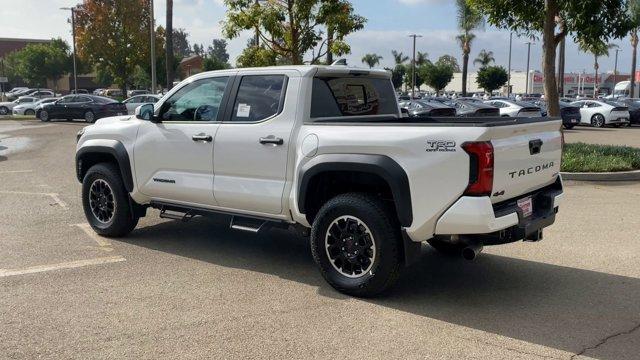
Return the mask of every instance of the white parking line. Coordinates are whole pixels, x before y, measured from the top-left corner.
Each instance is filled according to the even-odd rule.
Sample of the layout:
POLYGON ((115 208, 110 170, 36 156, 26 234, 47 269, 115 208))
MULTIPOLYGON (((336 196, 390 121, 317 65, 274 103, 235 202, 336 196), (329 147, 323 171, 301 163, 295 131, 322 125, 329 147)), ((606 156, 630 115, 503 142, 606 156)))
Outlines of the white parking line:
POLYGON ((10 170, 6 171, 0 171, 0 173, 30 173, 35 171, 33 170, 10 170))
POLYGON ((59 198, 59 194, 55 193, 46 193, 32 192, 10 191, 0 191, 0 193, 10 194, 31 195, 35 195, 48 196, 62 208, 66 210, 68 207, 66 203, 59 198))
POLYGON ((111 243, 98 235, 93 230, 88 223, 81 223, 79 224, 73 224, 69 226, 75 226, 81 229, 91 238, 101 247, 110 247, 111 243))
POLYGON ((21 269, 0 269, 0 278, 36 273, 66 269, 77 268, 87 266, 96 265, 126 261, 125 257, 119 256, 114 256, 110 257, 106 257, 60 263, 56 264, 34 266, 21 269))

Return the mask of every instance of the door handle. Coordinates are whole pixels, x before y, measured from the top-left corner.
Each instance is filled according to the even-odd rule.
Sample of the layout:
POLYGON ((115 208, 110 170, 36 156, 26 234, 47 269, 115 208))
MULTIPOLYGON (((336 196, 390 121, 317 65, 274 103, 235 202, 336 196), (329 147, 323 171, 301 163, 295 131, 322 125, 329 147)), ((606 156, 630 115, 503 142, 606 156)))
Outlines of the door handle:
POLYGON ((201 134, 197 134, 192 136, 192 140, 195 141, 199 141, 210 142, 212 141, 212 137, 211 135, 201 134))
POLYGON ((265 137, 261 137, 258 141, 262 144, 264 144, 283 145, 284 141, 282 138, 278 138, 273 136, 274 135, 272 135, 265 137))

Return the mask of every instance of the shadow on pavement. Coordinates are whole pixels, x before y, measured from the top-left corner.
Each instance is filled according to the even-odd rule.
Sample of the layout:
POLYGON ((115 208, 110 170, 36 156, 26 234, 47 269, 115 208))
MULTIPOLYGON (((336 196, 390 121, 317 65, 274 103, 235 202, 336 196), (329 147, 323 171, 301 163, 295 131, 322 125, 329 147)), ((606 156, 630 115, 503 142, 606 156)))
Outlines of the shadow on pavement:
MULTIPOLYGON (((640 279, 554 265, 488 254, 483 254, 476 262, 468 262, 461 259, 443 257, 424 245, 421 262, 405 270, 396 287, 385 297, 365 301, 414 314, 574 353, 596 345, 606 337, 632 329, 640 320, 640 279)), ((273 230, 261 235, 252 235, 229 230, 226 219, 197 218, 186 224, 176 221, 140 228, 132 233, 125 241, 131 244, 228 267, 268 273, 289 280, 317 286, 321 295, 341 299, 347 298, 329 287, 320 276, 311 257, 307 241, 291 232, 273 230)), ((590 356, 600 359, 620 358, 620 354, 587 352, 590 356)), ((544 245, 544 241, 538 244, 531 244, 531 252, 544 245)))

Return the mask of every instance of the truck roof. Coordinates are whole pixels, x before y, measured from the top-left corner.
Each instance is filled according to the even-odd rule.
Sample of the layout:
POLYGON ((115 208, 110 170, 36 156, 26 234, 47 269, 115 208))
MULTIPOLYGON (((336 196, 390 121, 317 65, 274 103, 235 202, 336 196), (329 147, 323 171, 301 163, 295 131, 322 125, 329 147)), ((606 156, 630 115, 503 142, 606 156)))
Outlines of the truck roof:
POLYGON ((317 75, 324 76, 347 75, 364 75, 376 77, 390 78, 392 74, 388 71, 383 69, 370 69, 360 68, 338 65, 285 65, 281 66, 258 67, 248 68, 241 68, 204 72, 197 75, 215 74, 239 72, 260 71, 268 72, 269 71, 274 71, 291 70, 299 72, 301 77, 311 77, 317 75))

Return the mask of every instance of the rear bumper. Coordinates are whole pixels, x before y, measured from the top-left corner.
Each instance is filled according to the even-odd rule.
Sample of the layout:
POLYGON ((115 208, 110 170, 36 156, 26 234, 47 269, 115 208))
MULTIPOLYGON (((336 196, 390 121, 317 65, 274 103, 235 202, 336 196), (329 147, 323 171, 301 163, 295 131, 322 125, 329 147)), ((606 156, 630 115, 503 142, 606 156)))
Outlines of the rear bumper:
POLYGON ((534 236, 539 236, 539 230, 553 224, 560 203, 563 197, 562 182, 559 176, 557 181, 553 184, 513 199, 500 203, 492 204, 489 197, 462 197, 443 214, 436 224, 435 235, 477 235, 481 237, 487 237, 487 245, 494 243, 503 243, 525 239, 534 236), (517 205, 517 200, 528 196, 532 197, 534 213, 528 217, 524 217, 521 210, 517 205))

